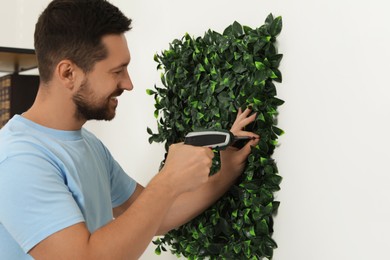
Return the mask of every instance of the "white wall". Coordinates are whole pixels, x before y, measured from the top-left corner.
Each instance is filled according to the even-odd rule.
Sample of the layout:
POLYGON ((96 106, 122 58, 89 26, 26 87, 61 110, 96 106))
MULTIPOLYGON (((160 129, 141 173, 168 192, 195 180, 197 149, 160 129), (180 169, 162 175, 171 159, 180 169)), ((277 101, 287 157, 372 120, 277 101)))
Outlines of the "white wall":
MULTIPOLYGON (((279 97, 287 102, 280 109, 279 126, 287 132, 280 140, 281 145, 275 153, 280 172, 284 179, 277 197, 281 202, 279 213, 276 218, 274 239, 279 243, 274 259, 326 260, 331 259, 390 259, 388 247, 390 240, 390 173, 388 148, 390 144, 390 123, 388 117, 390 92, 388 79, 390 51, 390 18, 388 14, 390 4, 384 0, 359 1, 345 0, 301 0, 289 1, 277 0, 215 1, 143 0, 133 1, 113 0, 127 15, 133 18, 133 30, 127 35, 132 58, 129 68, 135 87, 133 91, 121 96, 116 120, 109 122, 91 122, 86 125, 102 138, 126 171, 141 183, 145 185, 156 172, 164 151, 160 145, 148 145, 147 125, 155 129, 156 124, 153 115, 153 98, 145 94, 145 89, 159 83, 159 73, 153 60, 153 54, 168 47, 168 43, 186 32, 199 37, 209 28, 220 31, 235 20, 243 24, 255 27, 262 24, 267 14, 283 15, 284 28, 279 38, 279 51, 285 55, 280 68, 284 77, 283 83, 278 85, 279 97)), ((2 33, 0 37, 0 45, 32 48, 32 26, 39 12, 39 6, 44 6, 49 0, 29 1, 25 0, 11 1, 0 0, 0 24, 2 33)), ((177 259, 173 255, 154 256, 152 245, 141 259, 177 259)))

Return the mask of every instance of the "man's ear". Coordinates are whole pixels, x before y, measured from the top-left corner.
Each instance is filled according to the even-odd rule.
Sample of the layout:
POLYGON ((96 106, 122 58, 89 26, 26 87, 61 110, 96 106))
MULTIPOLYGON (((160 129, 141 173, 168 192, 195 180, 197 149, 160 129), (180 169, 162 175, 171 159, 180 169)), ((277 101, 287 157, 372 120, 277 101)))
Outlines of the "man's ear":
POLYGON ((80 69, 78 68, 76 64, 69 60, 61 60, 57 65, 55 73, 58 79, 62 82, 64 86, 70 89, 73 89, 75 85, 76 77, 77 73, 79 73, 80 69))

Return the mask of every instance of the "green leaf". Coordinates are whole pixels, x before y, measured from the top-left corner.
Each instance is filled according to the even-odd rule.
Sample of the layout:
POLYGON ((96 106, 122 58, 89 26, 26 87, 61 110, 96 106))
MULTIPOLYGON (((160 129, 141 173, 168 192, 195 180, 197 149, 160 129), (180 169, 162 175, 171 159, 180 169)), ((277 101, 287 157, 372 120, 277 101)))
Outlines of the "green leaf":
POLYGON ((272 126, 272 130, 276 135, 280 136, 284 134, 284 131, 281 129, 275 126, 272 126))
POLYGON ((271 78, 273 79, 277 82, 282 82, 282 76, 281 72, 277 69, 273 69, 272 72, 272 74, 271 78))
POLYGON ((278 16, 280 17, 275 18, 272 22, 270 26, 269 33, 272 34, 270 35, 274 37, 276 36, 281 32, 282 28, 282 17, 278 16))
POLYGON ((283 54, 276 54, 274 55, 273 55, 269 57, 268 58, 268 59, 270 63, 271 67, 276 68, 278 68, 283 57, 283 54))
POLYGON ((223 35, 227 36, 232 35, 233 35, 233 26, 231 25, 229 26, 223 31, 223 35))
POLYGON ((156 54, 154 54, 154 58, 153 56, 154 61, 158 63, 159 61, 159 56, 156 54))
POLYGON ((271 12, 267 17, 265 21, 265 23, 270 25, 270 23, 271 25, 274 19, 273 15, 272 14, 271 12))
MULTIPOLYGON (((246 209, 244 215, 243 214, 244 220, 244 222, 247 224, 252 224, 251 220, 249 216, 249 214, 251 210, 252 209, 247 208, 249 209, 246 209)), ((246 207, 248 207, 253 203, 248 203, 250 204, 246 207)))
POLYGON ((262 112, 259 112, 257 118, 259 120, 263 122, 265 122, 265 120, 264 116, 262 112))
POLYGON ((161 248, 159 245, 155 250, 155 254, 157 255, 161 255, 161 248))
POLYGON ((280 205, 280 202, 276 201, 274 201, 273 204, 273 212, 271 213, 276 214, 278 209, 280 205))
POLYGON ((205 57, 204 60, 205 65, 209 65, 209 61, 207 57, 205 57))
POLYGON ((199 235, 197 231, 195 230, 193 230, 192 236, 195 240, 199 239, 199 235))
POLYGON ((199 101, 195 100, 191 102, 191 105, 193 108, 197 108, 199 103, 199 101))
POLYGON ((257 229, 259 233, 259 235, 262 234, 260 235, 265 235, 269 234, 269 228, 267 223, 266 220, 262 219, 258 224, 257 229))
POLYGON ((229 236, 231 234, 232 230, 231 226, 230 226, 226 220, 227 219, 221 218, 220 217, 220 221, 219 224, 221 225, 219 225, 222 232, 227 236, 229 236))
POLYGON ((248 34, 254 30, 250 27, 245 25, 244 24, 243 29, 245 34, 248 34))
POLYGON ((241 63, 235 63, 233 66, 233 71, 236 73, 240 74, 246 71, 248 69, 241 63))
POLYGON ((235 218, 236 218, 238 213, 238 209, 235 209, 232 213, 232 217, 235 218))
POLYGON ((277 106, 275 107, 283 105, 285 102, 283 100, 276 98, 275 98, 271 99, 271 101, 272 105, 277 106))
POLYGON ((202 113, 198 112, 197 114, 197 118, 198 120, 202 119, 205 115, 202 113))
POLYGON ((251 255, 251 248, 250 246, 251 242, 252 241, 248 240, 244 242, 244 250, 243 248, 246 257, 249 258, 251 255))
POLYGON ((235 253, 236 254, 240 253, 240 252, 242 249, 240 244, 237 244, 233 246, 233 249, 235 253))
POLYGON ((271 202, 267 204, 263 211, 264 214, 271 214, 273 210, 273 206, 272 202, 271 202))
POLYGON ((267 165, 264 170, 266 174, 270 174, 268 175, 273 174, 273 167, 269 165, 267 165))
POLYGON ((156 92, 150 89, 146 89, 146 93, 149 95, 153 95, 157 93, 156 92))
POLYGON ((252 237, 256 237, 256 232, 255 234, 254 226, 250 227, 249 233, 252 237))
POLYGON ((210 75, 213 76, 218 74, 216 68, 214 67, 213 66, 210 72, 210 75))
POLYGON ((197 252, 197 250, 194 244, 195 243, 192 243, 188 245, 187 246, 185 249, 185 251, 192 254, 196 254, 197 252))
POLYGON ((253 100, 253 104, 256 105, 261 105, 262 103, 262 101, 256 98, 251 99, 253 100))
POLYGON ((238 37, 242 35, 243 33, 243 31, 242 27, 239 23, 235 21, 232 25, 229 26, 224 30, 223 35, 227 36, 231 36, 238 37))
POLYGON ((260 160, 262 166, 265 166, 268 161, 268 159, 267 158, 261 157, 260 160))
POLYGON ((239 23, 235 21, 233 24, 233 29, 232 27, 233 33, 236 37, 237 37, 242 35, 243 33, 242 27, 239 23))
POLYGON ((242 56, 242 54, 237 52, 234 52, 234 58, 235 60, 239 60, 242 56))
POLYGON ((252 216, 255 221, 259 220, 264 215, 260 212, 253 212, 252 216))
POLYGON ((258 70, 262 70, 266 68, 264 64, 261 62, 257 61, 256 60, 255 65, 258 70))
POLYGON ((213 92, 214 94, 215 90, 217 83, 216 81, 210 81, 210 88, 212 94, 213 92))

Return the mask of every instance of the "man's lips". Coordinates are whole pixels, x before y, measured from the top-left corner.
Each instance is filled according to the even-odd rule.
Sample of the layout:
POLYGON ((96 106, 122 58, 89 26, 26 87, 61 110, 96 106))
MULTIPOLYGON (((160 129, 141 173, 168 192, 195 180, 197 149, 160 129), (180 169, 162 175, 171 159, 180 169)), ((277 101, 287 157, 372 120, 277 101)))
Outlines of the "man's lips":
POLYGON ((110 99, 111 100, 115 101, 117 103, 118 102, 118 98, 123 92, 123 90, 119 90, 121 91, 118 91, 111 96, 110 99))

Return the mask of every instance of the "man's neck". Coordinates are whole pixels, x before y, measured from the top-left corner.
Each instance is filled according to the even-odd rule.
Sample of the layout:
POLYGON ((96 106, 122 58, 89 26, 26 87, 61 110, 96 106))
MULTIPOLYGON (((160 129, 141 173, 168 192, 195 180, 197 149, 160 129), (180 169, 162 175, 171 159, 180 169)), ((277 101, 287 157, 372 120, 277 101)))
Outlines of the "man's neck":
POLYGON ((43 126, 55 129, 62 130, 80 130, 83 125, 85 124, 86 120, 81 120, 76 118, 75 113, 75 107, 71 99, 67 100, 67 99, 63 97, 47 96, 39 90, 35 101, 31 108, 25 112, 22 116, 34 122, 43 126))

